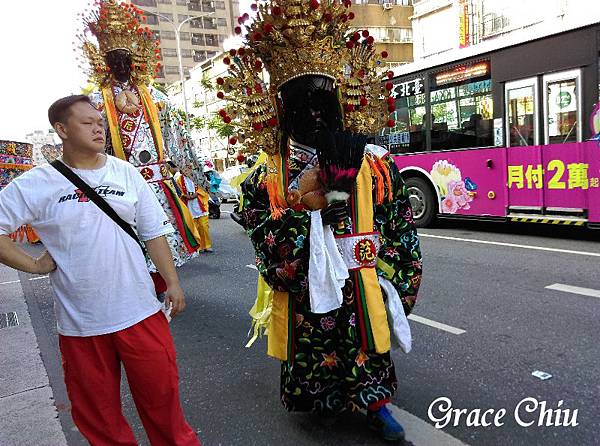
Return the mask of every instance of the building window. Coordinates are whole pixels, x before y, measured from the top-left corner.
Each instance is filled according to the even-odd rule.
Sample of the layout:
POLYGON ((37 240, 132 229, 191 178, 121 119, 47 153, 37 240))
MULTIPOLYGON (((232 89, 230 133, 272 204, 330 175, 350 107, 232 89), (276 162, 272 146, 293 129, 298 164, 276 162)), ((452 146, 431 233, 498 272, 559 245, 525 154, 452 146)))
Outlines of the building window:
POLYGON ((157 6, 157 1, 155 0, 132 0, 132 2, 133 4, 138 6, 155 7, 157 6))
POLYGON ((176 4, 180 6, 186 6, 188 4, 188 0, 176 0, 176 4))
POLYGON ((181 56, 184 58, 191 58, 193 57, 192 50, 190 49, 182 49, 181 52, 181 56))
POLYGON ((372 37, 373 36, 376 42, 403 43, 412 43, 413 39, 412 29, 408 28, 376 27, 369 27, 367 29, 372 37))
POLYGON ((191 37, 191 34, 188 32, 181 32, 180 35, 180 40, 183 42, 189 42, 191 37))
POLYGON ((179 72, 179 68, 176 66, 166 66, 165 68, 165 72, 167 75, 172 74, 178 74, 179 72))
POLYGON ((173 19, 173 14, 169 13, 160 13, 160 18, 163 20, 165 20, 165 18, 172 21, 173 19))
POLYGON ((208 51, 206 52, 207 58, 211 58, 216 56, 219 53, 215 51, 208 51))
POLYGON ((220 27, 226 27, 227 25, 227 19, 223 18, 217 18, 217 26, 220 27))
POLYGON ((178 14, 178 22, 180 23, 190 18, 190 15, 180 14, 178 14))
POLYGON ((204 51, 198 50, 194 50, 193 58, 194 62, 201 62, 205 60, 206 60, 206 52, 204 51))
POLYGON ((218 40, 217 35, 210 34, 206 34, 205 37, 205 41, 207 46, 213 46, 217 47, 218 45, 218 40))
POLYGON ((189 22, 191 28, 195 28, 202 29, 203 27, 201 18, 198 18, 194 19, 189 22))
POLYGON ((382 41, 387 41, 391 43, 412 43, 412 29, 406 28, 385 28, 385 37, 382 41))
POLYGON ((147 22, 145 22, 149 25, 157 25, 158 23, 158 18, 156 15, 152 14, 147 14, 146 17, 147 18, 147 22))
POLYGON ((173 31, 160 31, 160 36, 161 40, 175 40, 175 32, 173 31))
POLYGON ((197 1, 189 1, 191 2, 187 4, 189 12, 190 11, 202 11, 202 7, 200 3, 197 1))
POLYGON ((170 4, 168 5, 172 4, 172 0, 158 0, 158 3, 161 4, 170 4))
POLYGON ((226 9, 224 1, 215 1, 215 8, 220 10, 224 10, 226 9))
POLYGON ((218 40, 221 45, 225 40, 226 40, 228 36, 224 35, 218 35, 218 40))
POLYGON ((163 57, 177 57, 177 54, 176 49, 172 48, 162 48, 162 53, 163 57))
POLYGON ((204 29, 217 29, 216 19, 208 17, 204 17, 202 18, 203 22, 203 25, 204 29))
POLYGON ((204 35, 199 33, 192 33, 192 39, 191 41, 193 45, 204 46, 205 44, 204 35))
POLYGON ((215 11, 215 7, 214 2, 205 0, 203 0, 202 3, 202 10, 205 12, 213 12, 215 11))

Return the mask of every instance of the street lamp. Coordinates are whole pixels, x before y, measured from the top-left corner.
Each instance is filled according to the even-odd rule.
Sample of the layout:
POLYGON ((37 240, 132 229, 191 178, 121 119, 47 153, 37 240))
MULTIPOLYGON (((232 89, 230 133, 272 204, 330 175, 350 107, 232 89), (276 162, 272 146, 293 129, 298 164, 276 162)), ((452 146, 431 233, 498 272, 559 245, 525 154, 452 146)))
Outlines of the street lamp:
POLYGON ((180 22, 178 26, 167 16, 140 8, 144 12, 158 17, 170 23, 175 33, 176 43, 176 49, 179 65, 179 70, 180 80, 182 87, 182 92, 184 105, 186 129, 189 137, 191 137, 187 99, 185 86, 185 82, 180 43, 180 32, 183 25, 189 21, 199 18, 208 17, 214 14, 213 12, 197 16, 192 16, 180 22))

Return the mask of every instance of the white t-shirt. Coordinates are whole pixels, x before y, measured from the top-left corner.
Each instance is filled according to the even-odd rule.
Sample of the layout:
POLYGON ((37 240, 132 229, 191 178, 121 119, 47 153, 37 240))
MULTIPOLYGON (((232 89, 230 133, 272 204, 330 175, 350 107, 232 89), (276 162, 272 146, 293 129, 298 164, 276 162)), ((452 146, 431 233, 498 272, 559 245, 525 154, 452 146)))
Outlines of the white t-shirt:
MULTIPOLYGON (((30 223, 57 264, 57 269, 49 275, 55 296, 55 309, 59 334, 70 336, 91 336, 112 333, 129 327, 157 312, 161 308, 140 247, 133 239, 61 174, 47 163, 29 171, 14 180, 0 192, 0 235, 9 234, 22 225, 30 223)), ((72 169, 113 208, 122 219, 134 226, 141 241, 147 241, 175 231, 151 188, 131 164, 107 155, 105 166, 95 170, 72 169)))

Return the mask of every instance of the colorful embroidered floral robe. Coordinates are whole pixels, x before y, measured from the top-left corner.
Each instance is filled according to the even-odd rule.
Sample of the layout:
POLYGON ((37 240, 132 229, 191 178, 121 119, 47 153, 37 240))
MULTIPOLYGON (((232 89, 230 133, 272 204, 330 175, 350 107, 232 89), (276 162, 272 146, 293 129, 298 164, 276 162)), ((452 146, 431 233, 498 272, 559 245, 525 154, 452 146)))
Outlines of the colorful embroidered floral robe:
MULTIPOLYGON (((257 266, 261 275, 273 289, 288 292, 293 302, 293 317, 292 352, 281 366, 281 397, 283 405, 291 411, 338 412, 345 408, 365 408, 368 404, 388 398, 393 394, 397 386, 394 366, 389 352, 381 354, 362 350, 361 333, 357 321, 357 304, 351 275, 344 289, 344 301, 341 308, 326 314, 311 314, 308 281, 310 226, 310 212, 287 209, 281 219, 275 221, 271 216, 265 180, 267 168, 263 165, 254 172, 243 185, 244 199, 242 219, 255 249, 257 266)), ((400 295, 406 314, 410 312, 416 299, 421 277, 421 254, 406 188, 391 157, 382 158, 391 176, 393 200, 374 207, 374 231, 380 232, 382 244, 377 258, 386 263, 386 275, 400 295)), ((318 165, 316 155, 311 150, 291 149, 287 159, 288 185, 294 186, 298 174, 311 164, 318 165)), ((349 218, 344 229, 338 229, 336 235, 348 234, 353 223, 349 218)), ((378 267, 377 274, 383 275, 378 267)))
MULTIPOLYGON (((169 198, 160 183, 171 181, 162 167, 165 159, 173 159, 176 163, 185 158, 185 143, 178 128, 178 121, 174 116, 168 102, 168 98, 161 92, 149 86, 149 91, 154 102, 157 106, 164 145, 164 152, 161 160, 154 141, 151 128, 142 108, 132 115, 118 112, 121 141, 125 155, 130 163, 139 169, 150 185, 176 231, 166 236, 172 252, 174 263, 178 267, 184 264, 192 258, 197 256, 197 252, 190 244, 185 242, 181 234, 182 228, 181 213, 169 198)), ((97 109, 105 114, 103 96, 101 92, 95 92, 90 95, 92 102, 97 109)), ((110 132, 107 132, 107 153, 114 155, 111 141, 110 132)), ((114 99, 124 89, 117 83, 112 88, 114 99)), ((125 88, 139 96, 136 88, 130 84, 126 84, 125 88)), ((148 267, 151 272, 155 272, 156 268, 148 257, 148 267)), ((187 240, 192 240, 188 235, 187 240)))

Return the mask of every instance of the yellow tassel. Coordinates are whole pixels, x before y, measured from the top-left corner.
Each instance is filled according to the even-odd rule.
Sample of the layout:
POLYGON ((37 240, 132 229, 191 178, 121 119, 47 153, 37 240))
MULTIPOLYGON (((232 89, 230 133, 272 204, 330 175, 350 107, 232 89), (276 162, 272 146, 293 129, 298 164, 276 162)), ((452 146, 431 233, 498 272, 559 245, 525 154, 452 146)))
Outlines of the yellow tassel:
POLYGON ((387 188, 387 197, 389 202, 393 201, 393 195, 391 179, 390 175, 389 170, 386 165, 382 159, 383 158, 376 157, 377 162, 378 166, 383 173, 385 177, 387 188))
POLYGON ((376 178, 376 204, 379 205, 383 203, 384 199, 384 181, 383 176, 379 170, 375 161, 372 156, 368 156, 367 159, 369 163, 371 170, 373 174, 376 178))

